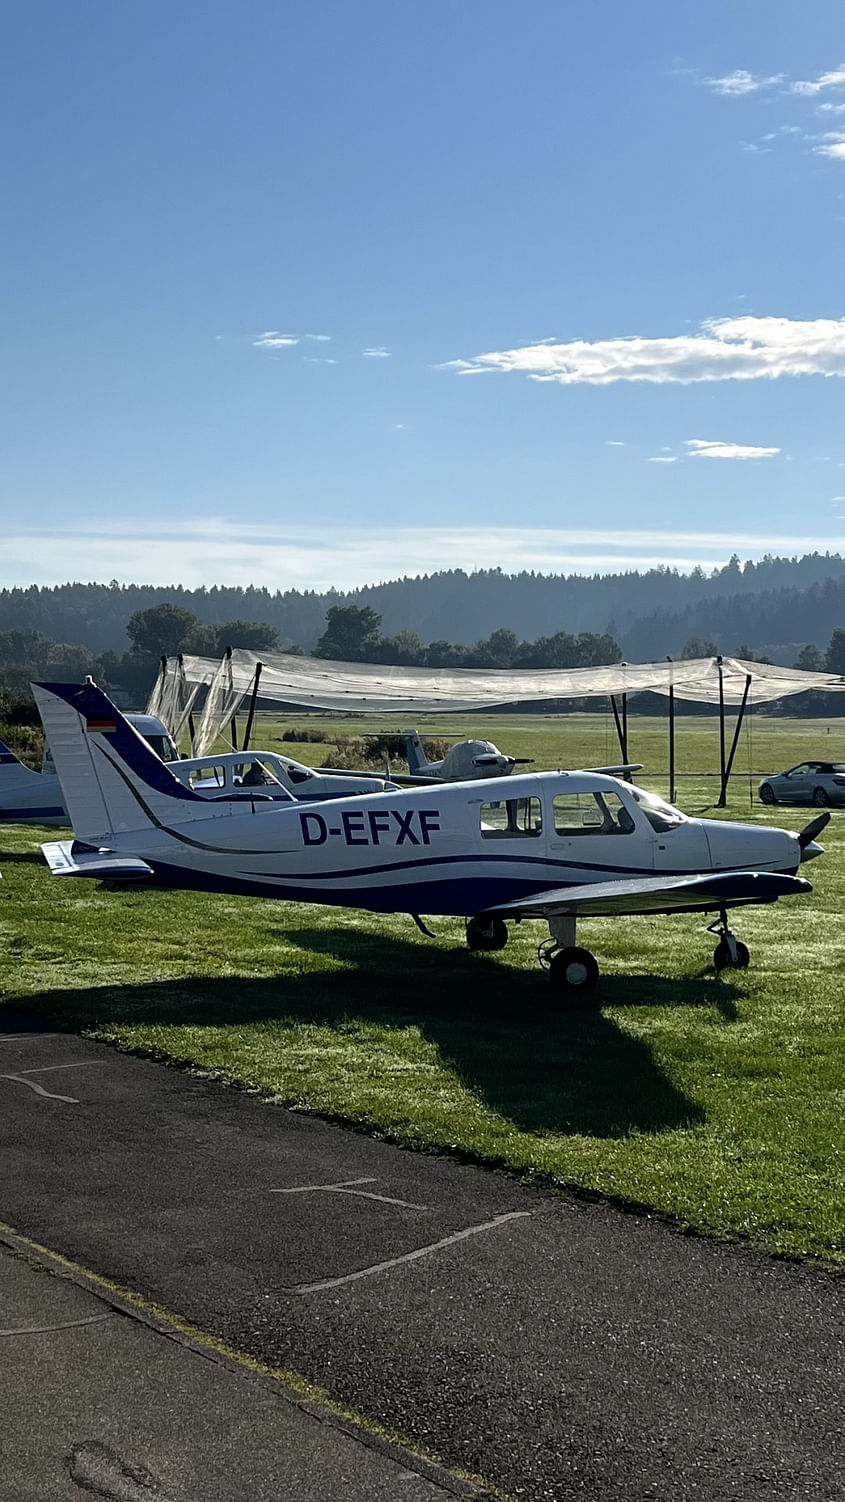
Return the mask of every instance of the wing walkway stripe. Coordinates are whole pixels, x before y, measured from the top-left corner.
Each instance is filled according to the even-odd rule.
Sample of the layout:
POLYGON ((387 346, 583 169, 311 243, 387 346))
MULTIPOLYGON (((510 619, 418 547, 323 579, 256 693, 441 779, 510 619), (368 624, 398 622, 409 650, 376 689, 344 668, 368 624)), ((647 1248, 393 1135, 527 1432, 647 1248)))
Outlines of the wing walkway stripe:
POLYGON ((409 1263, 480 1233, 516 1219, 530 1217, 533 1211, 518 1211, 500 1215, 487 1222, 472 1226, 412 1252, 370 1266, 346 1275, 309 1284, 295 1285, 290 1291, 299 1294, 321 1291, 341 1286, 402 1264, 409 1263))

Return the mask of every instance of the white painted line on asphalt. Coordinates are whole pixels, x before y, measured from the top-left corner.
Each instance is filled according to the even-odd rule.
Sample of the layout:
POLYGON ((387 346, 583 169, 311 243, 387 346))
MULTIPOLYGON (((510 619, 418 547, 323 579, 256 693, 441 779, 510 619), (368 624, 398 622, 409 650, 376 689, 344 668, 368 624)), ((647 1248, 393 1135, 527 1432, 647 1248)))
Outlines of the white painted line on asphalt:
POLYGON ((45 1098, 57 1100, 77 1105, 79 1102, 76 1098, 55 1094, 46 1090, 35 1081, 25 1078, 22 1074, 8 1073, 2 1073, 0 1078, 25 1085, 38 1095, 45 1098))
POLYGON ((335 1192, 365 1198, 415 1210, 427 1210, 429 1207, 412 1203, 396 1198, 351 1187, 355 1185, 379 1182, 375 1177, 365 1177, 333 1184, 298 1186, 290 1188, 270 1189, 271 1194, 297 1194, 317 1192, 335 1192))
POLYGON ((19 1071, 19 1074, 28 1075, 64 1069, 73 1068, 99 1066, 104 1064, 105 1060, 83 1060, 69 1063, 59 1064, 52 1066, 43 1066, 19 1071))
POLYGON ((490 1221, 464 1229, 434 1243, 405 1254, 359 1270, 350 1274, 309 1284, 296 1285, 289 1291, 301 1294, 331 1289, 413 1261, 457 1243, 470 1237, 516 1219, 530 1216, 534 1212, 512 1212, 497 1216, 490 1221))
POLYGON ((19 1033, 6 1035, 0 1035, 0 1043, 5 1042, 14 1042, 32 1039, 39 1039, 45 1037, 54 1037, 59 1035, 43 1033, 29 1033, 23 1032, 19 1033))
POLYGON ((0 1338, 33 1334, 50 1333, 57 1331, 84 1326, 120 1317, 116 1311, 110 1311, 95 1316, 51 1324, 5 1329, 0 1329, 0 1338))

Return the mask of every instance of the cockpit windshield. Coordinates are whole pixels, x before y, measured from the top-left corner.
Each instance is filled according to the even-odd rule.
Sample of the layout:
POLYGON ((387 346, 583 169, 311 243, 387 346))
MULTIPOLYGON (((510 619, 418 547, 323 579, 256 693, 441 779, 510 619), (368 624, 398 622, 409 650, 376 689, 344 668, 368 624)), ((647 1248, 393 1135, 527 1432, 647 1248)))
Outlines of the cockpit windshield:
POLYGON ((666 833, 689 821, 686 815, 656 795, 632 784, 630 791, 656 833, 666 833))

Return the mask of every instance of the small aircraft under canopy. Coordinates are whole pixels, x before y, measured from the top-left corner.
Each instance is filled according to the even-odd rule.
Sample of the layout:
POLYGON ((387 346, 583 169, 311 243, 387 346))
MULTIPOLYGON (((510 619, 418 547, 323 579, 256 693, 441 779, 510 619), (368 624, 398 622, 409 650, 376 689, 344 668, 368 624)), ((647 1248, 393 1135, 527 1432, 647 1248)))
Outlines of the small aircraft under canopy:
POLYGON ((415 729, 400 733, 400 738, 405 741, 410 777, 415 782, 433 781, 438 782, 462 781, 509 775, 517 764, 530 764, 531 759, 511 757, 501 753, 492 741, 473 739, 458 740, 440 760, 428 761, 421 737, 415 729))
POLYGON ((747 966, 749 952, 728 927, 727 910, 813 890, 797 873, 801 863, 823 853, 815 839, 830 817, 824 812, 800 832, 688 817, 652 794, 601 772, 545 772, 513 777, 504 800, 500 779, 360 794, 311 804, 230 797, 205 799, 174 776, 99 689, 91 685, 38 684, 34 689, 77 838, 41 846, 54 876, 153 877, 166 885, 408 914, 426 931, 420 913, 464 916, 470 949, 497 950, 507 942, 507 922, 535 918, 547 921, 550 935, 537 950, 555 991, 578 992, 595 986, 599 971, 593 955, 575 944, 577 918, 650 913, 715 912, 716 968, 747 966))

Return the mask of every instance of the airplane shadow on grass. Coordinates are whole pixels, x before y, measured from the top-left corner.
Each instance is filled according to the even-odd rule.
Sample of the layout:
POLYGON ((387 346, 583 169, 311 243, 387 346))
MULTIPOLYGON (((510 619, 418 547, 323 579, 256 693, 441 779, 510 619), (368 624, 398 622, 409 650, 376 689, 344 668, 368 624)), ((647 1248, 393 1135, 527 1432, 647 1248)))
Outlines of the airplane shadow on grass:
POLYGON ((538 972, 516 970, 461 948, 430 950, 419 943, 341 929, 302 927, 278 935, 284 943, 341 962, 344 969, 316 969, 269 978, 190 976, 153 984, 46 992, 31 1001, 74 1028, 116 1025, 233 1026, 281 1020, 316 1024, 347 1033, 356 1020, 397 1030, 418 1027, 476 1098, 520 1129, 535 1134, 576 1134, 608 1138, 694 1126, 704 1120, 704 1110, 669 1079, 646 1041, 630 1035, 601 1010, 605 1006, 718 1007, 724 1015, 735 1015, 733 984, 712 975, 670 981, 647 976, 605 977, 589 1002, 574 1004, 554 995, 538 972))

